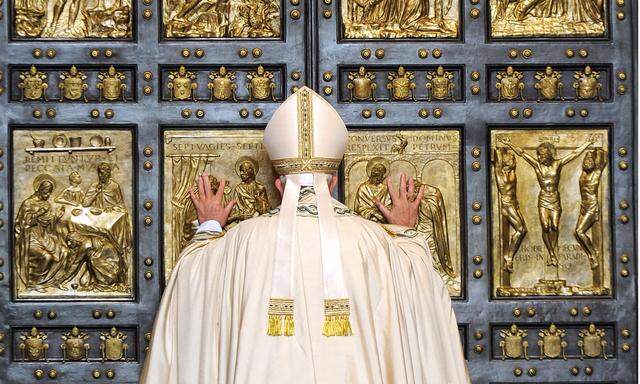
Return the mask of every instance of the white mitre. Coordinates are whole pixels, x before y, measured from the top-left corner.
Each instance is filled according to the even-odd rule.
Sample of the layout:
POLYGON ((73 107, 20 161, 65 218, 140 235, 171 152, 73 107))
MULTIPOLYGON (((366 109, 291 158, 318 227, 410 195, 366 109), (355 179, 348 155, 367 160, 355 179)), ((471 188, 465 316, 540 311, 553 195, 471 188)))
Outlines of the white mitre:
POLYGON ((274 336, 290 336, 294 335, 293 265, 292 259, 295 255, 296 227, 296 216, 301 183, 306 176, 313 175, 313 185, 317 201, 321 246, 325 302, 324 307, 325 318, 322 332, 326 336, 347 336, 352 334, 349 318, 350 306, 343 275, 339 240, 335 220, 332 200, 328 190, 326 174, 336 173, 342 160, 347 141, 347 130, 341 118, 329 103, 308 87, 302 87, 284 101, 274 113, 264 132, 264 144, 277 174, 286 175, 287 180, 278 218, 278 234, 268 315, 268 334, 274 336))

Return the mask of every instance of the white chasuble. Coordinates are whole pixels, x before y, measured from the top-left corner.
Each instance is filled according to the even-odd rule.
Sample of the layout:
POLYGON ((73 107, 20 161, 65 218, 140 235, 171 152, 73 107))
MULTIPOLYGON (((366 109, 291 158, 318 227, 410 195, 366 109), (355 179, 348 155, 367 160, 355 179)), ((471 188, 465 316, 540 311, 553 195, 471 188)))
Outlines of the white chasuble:
POLYGON ((299 204, 292 265, 295 332, 293 336, 269 336, 267 315, 272 283, 278 210, 244 221, 221 236, 210 233, 199 233, 182 253, 164 293, 156 319, 150 349, 141 379, 141 384, 183 384, 234 383, 251 384, 322 383, 455 384, 470 383, 454 313, 446 286, 432 265, 432 257, 425 239, 415 230, 397 226, 384 226, 361 218, 336 201, 332 202, 340 240, 342 265, 351 307, 352 336, 323 336, 324 302, 322 263, 316 201, 312 188, 303 188, 299 204))

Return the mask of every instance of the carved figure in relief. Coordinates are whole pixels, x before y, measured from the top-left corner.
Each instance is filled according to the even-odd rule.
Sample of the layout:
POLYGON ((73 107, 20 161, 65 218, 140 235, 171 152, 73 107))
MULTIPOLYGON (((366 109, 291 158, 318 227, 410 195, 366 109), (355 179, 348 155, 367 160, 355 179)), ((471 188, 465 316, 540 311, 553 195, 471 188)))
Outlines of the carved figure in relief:
POLYGON ((40 100, 41 98, 45 101, 47 101, 46 91, 49 85, 46 83, 47 75, 45 72, 38 71, 34 65, 31 66, 28 72, 21 72, 19 76, 20 82, 18 87, 21 91, 20 101, 29 100, 40 100))
POLYGON ((110 163, 102 162, 97 167, 97 176, 98 180, 91 184, 87 190, 83 201, 83 205, 89 207, 94 207, 102 209, 106 211, 119 210, 126 210, 124 199, 124 195, 120 186, 112 177, 112 166, 110 163))
POLYGON ((527 337, 527 333, 524 329, 519 329, 516 324, 512 324, 509 329, 504 329, 500 331, 500 336, 502 339, 499 343, 502 353, 502 361, 508 358, 513 359, 517 359, 523 357, 529 361, 529 357, 527 351, 529 344, 525 338, 527 337))
POLYGON ((114 66, 110 66, 107 72, 100 72, 98 75, 99 82, 96 86, 99 91, 99 101, 101 102, 103 98, 107 100, 112 101, 122 98, 122 102, 126 102, 126 97, 124 91, 128 88, 124 81, 126 77, 123 72, 117 72, 114 66))
POLYGON ((129 346, 125 341, 128 337, 125 333, 121 332, 116 328, 112 327, 109 332, 101 333, 99 337, 101 341, 100 347, 102 358, 102 362, 109 361, 118 361, 122 360, 127 361, 127 353, 129 346))
POLYGON ((504 260, 503 269, 509 272, 513 272, 513 259, 519 248, 527 233, 526 223, 523 218, 516 193, 517 189, 516 160, 514 153, 506 148, 497 148, 492 159, 494 166, 494 173, 496 184, 498 188, 500 209, 501 215, 512 230, 505 248, 503 245, 503 258, 504 260))
POLYGON ((361 101, 368 100, 376 101, 375 91, 378 85, 374 82, 376 75, 372 72, 367 72, 364 66, 360 66, 357 72, 349 72, 348 79, 351 81, 347 84, 347 88, 349 91, 349 101, 357 100, 361 101))
POLYGON ((29 332, 22 332, 20 336, 21 341, 17 347, 22 351, 22 361, 39 361, 41 360, 48 361, 46 354, 50 346, 46 341, 48 337, 46 333, 38 331, 37 327, 32 327, 29 332))
POLYGON ((64 204, 72 206, 81 206, 84 199, 84 193, 81 187, 82 180, 81 175, 76 171, 70 172, 69 179, 70 185, 66 188, 53 200, 57 203, 64 204))
POLYGON ((236 93, 237 85, 235 84, 236 76, 235 71, 228 71, 225 66, 221 66, 217 72, 213 71, 208 76, 211 81, 208 85, 208 89, 210 90, 210 97, 209 101, 218 100, 227 100, 231 99, 237 102, 236 93))
POLYGON ((515 71, 512 66, 508 66, 506 71, 498 72, 496 75, 497 81, 496 87, 498 90, 498 102, 502 100, 514 100, 519 98, 523 101, 525 100, 524 93, 525 85, 523 81, 524 75, 519 71, 515 71))
POLYGON ((170 72, 168 77, 169 81, 167 85, 170 91, 170 101, 177 100, 188 100, 197 101, 196 91, 197 87, 196 78, 197 76, 195 72, 189 71, 183 66, 181 65, 177 71, 170 72))
POLYGON ((229 222, 244 220, 265 213, 271 208, 268 200, 266 187, 255 179, 259 169, 259 164, 254 158, 247 156, 241 156, 236 163, 236 174, 241 178, 241 182, 234 187, 231 193, 231 199, 236 201, 229 217, 229 222))
POLYGON ((602 102, 602 94, 601 96, 602 85, 599 81, 600 77, 600 72, 592 70, 591 66, 586 66, 584 71, 576 71, 574 75, 574 79, 573 87, 575 91, 577 100, 586 99, 595 99, 602 102))
POLYGON ((88 362, 88 353, 90 349, 90 345, 88 341, 90 337, 87 333, 80 331, 75 325, 70 332, 64 333, 61 337, 63 341, 60 347, 61 347, 63 355, 63 363, 67 361, 79 361, 84 360, 88 362))
POLYGON ((85 83, 87 76, 82 72, 78 71, 75 65, 72 65, 68 72, 62 72, 59 77, 60 79, 58 86, 60 90, 60 101, 69 100, 83 100, 84 102, 88 102, 85 93, 89 86, 85 83))
POLYGON ((16 273, 28 289, 41 290, 49 284, 59 269, 59 262, 62 256, 62 249, 56 229, 57 225, 64 213, 65 207, 60 207, 55 213, 49 200, 56 186, 55 180, 49 174, 41 174, 35 177, 33 184, 34 193, 22 202, 16 216, 14 229, 16 256, 16 273))
POLYGON ((582 360, 586 357, 594 358, 601 357, 606 360, 608 359, 606 348, 608 343, 605 339, 605 333, 604 329, 597 329, 594 323, 590 323, 587 329, 580 330, 578 335, 580 339, 577 344, 580 350, 580 359, 582 360))
POLYGON ((390 197, 386 183, 384 181, 388 175, 390 170, 390 164, 385 158, 379 157, 374 157, 367 162, 366 171, 368 178, 358 186, 354 203, 354 211, 359 215, 367 219, 378 222, 384 222, 384 218, 382 214, 373 201, 378 201, 386 205, 390 205, 390 197))
POLYGON ((558 260, 556 252, 558 243, 560 217, 562 212, 559 190, 560 175, 563 167, 570 162, 578 157, 585 150, 592 145, 592 141, 589 141, 580 146, 562 158, 556 159, 557 153, 555 146, 548 142, 541 143, 536 149, 537 159, 527 153, 519 147, 501 138, 500 142, 513 150, 516 154, 524 159, 528 164, 532 166, 536 174, 540 189, 538 196, 538 210, 542 232, 542 238, 549 255, 546 265, 558 266, 558 260))
POLYGON ((451 101, 455 101, 453 90, 455 86, 453 82, 454 76, 453 72, 445 71, 442 66, 438 66, 436 70, 428 72, 426 76, 427 80, 426 87, 428 91, 428 96, 427 100, 430 101, 433 99, 440 100, 450 99, 451 101))
POLYGON ((414 185, 416 189, 416 196, 420 187, 424 186, 424 194, 420 206, 418 219, 416 230, 424 234, 433 256, 438 262, 443 272, 453 278, 457 277, 454 269, 450 251, 446 210, 446 206, 441 191, 437 187, 423 183, 414 179, 414 185))
POLYGON ((554 71, 551 66, 547 66, 544 72, 536 72, 535 78, 537 81, 534 86, 538 93, 537 101, 539 102, 543 99, 548 100, 554 100, 558 98, 565 100, 562 94, 563 84, 561 81, 562 77, 562 73, 558 71, 554 71))
POLYGON ((412 81, 415 77, 414 72, 406 71, 404 67, 400 66, 396 72, 389 72, 387 78, 389 81, 387 88, 389 92, 389 98, 392 100, 405 100, 410 99, 416 102, 415 93, 416 84, 412 81))
POLYGON ((600 148, 587 151, 583 160, 582 171, 579 180, 579 188, 581 197, 580 212, 576 225, 575 232, 576 239, 588 257, 591 269, 594 269, 598 267, 599 254, 591 239, 587 233, 600 218, 600 210, 599 193, 601 176, 607 164, 607 152, 600 148))
POLYGON ((246 76, 248 81, 247 86, 249 93, 248 101, 250 102, 254 100, 266 100, 271 99, 272 101, 276 101, 275 90, 276 86, 273 80, 274 76, 273 72, 265 70, 263 66, 259 65, 256 71, 249 72, 246 76))
POLYGON ((546 357, 551 358, 556 358, 561 357, 565 360, 567 360, 566 352, 567 342, 563 339, 566 335, 566 331, 558 328, 553 322, 548 329, 542 330, 538 333, 539 336, 538 345, 540 349, 540 361, 546 357))

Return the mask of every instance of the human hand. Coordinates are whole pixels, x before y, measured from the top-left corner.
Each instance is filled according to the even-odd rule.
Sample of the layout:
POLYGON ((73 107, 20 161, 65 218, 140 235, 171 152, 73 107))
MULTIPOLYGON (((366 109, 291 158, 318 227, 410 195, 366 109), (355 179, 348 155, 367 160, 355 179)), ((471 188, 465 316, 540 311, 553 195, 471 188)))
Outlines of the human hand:
POLYGON ((408 227, 413 227, 417 224, 420 203, 424 194, 424 186, 420 187, 417 194, 414 199, 415 189, 414 181, 411 177, 407 184, 406 176, 403 172, 400 177, 400 186, 397 192, 388 176, 386 180, 390 197, 393 204, 388 208, 378 200, 373 200, 375 204, 389 224, 401 225, 408 227))
POLYGON ((213 193, 209 181, 209 176, 205 171, 198 179, 198 189, 200 193, 197 195, 190 187, 188 191, 195 207, 199 223, 201 224, 209 220, 214 220, 218 222, 222 228, 225 226, 232 209, 236 202, 235 200, 231 200, 225 207, 223 204, 223 193, 226 183, 225 179, 221 181, 216 193, 213 193))

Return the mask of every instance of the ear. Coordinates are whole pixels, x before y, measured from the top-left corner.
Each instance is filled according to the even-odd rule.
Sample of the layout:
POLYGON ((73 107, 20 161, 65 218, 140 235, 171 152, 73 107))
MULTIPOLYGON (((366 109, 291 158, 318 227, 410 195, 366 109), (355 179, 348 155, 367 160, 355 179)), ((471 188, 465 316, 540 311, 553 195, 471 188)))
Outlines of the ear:
POLYGON ((281 180, 277 175, 274 183, 276 188, 279 192, 281 197, 282 198, 284 194, 284 185, 281 180))
POLYGON ((338 183, 338 176, 334 174, 329 182, 329 186, 328 186, 330 194, 333 195, 334 190, 336 187, 338 183))

